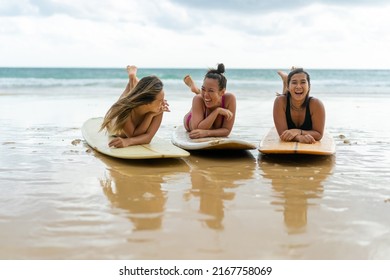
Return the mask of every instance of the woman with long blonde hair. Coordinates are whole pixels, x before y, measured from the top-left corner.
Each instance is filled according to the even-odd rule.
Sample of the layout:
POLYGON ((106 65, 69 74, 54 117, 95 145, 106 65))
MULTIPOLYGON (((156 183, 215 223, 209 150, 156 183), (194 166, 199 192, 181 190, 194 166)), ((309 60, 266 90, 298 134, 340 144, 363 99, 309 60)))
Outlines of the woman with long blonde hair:
POLYGON ((163 84, 160 79, 155 76, 148 76, 138 80, 136 75, 137 69, 135 66, 128 66, 127 70, 129 77, 129 81, 124 91, 117 102, 113 104, 106 114, 102 123, 101 130, 106 128, 109 134, 117 136, 113 140, 109 142, 109 146, 118 148, 142 144, 149 144, 160 126, 164 112, 169 112, 168 104, 164 98, 163 84))

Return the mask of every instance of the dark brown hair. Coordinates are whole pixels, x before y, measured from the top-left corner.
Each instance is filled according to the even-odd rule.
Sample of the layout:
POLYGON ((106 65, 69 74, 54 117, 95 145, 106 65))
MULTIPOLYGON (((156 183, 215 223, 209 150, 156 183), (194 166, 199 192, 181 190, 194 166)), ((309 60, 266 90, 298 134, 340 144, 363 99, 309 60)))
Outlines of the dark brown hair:
MULTIPOLYGON (((308 102, 311 85, 310 82, 310 75, 302 68, 297 68, 293 70, 288 74, 287 81, 287 88, 293 76, 296 74, 304 73, 308 82, 309 87, 308 94, 307 94, 304 102, 302 105, 302 107, 306 107, 308 102)), ((291 94, 288 89, 287 91, 287 98, 290 98, 291 94)))
POLYGON ((224 64, 220 63, 219 65, 218 63, 217 69, 209 69, 209 70, 206 74, 204 79, 209 78, 214 79, 218 81, 219 89, 220 90, 226 89, 227 81, 226 77, 224 76, 225 68, 224 64))

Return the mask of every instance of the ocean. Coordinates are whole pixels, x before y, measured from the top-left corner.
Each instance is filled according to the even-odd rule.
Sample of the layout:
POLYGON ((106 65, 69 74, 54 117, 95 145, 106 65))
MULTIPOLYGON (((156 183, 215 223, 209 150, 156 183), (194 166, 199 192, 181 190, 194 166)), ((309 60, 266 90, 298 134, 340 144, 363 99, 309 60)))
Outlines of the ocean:
MULTIPOLYGON (((240 153, 225 151, 221 153, 192 153, 189 158, 136 161, 115 160, 91 151, 82 138, 80 128, 85 120, 103 115, 121 93, 127 82, 126 69, 84 68, 0 68, 0 249, 0 259, 295 259, 390 259, 390 188, 390 126, 388 122, 390 101, 390 70, 339 70, 307 69, 311 76, 311 95, 321 99, 326 109, 326 128, 336 141, 336 155, 329 157, 271 157, 262 155, 256 150, 240 153)), ((237 113, 234 132, 257 145, 273 124, 272 109, 275 92, 281 92, 282 85, 276 69, 227 69, 228 91, 237 95, 237 113)), ((182 78, 189 73, 199 86, 207 69, 140 69, 137 76, 156 75, 162 79, 171 112, 165 114, 157 135, 169 139, 175 126, 181 125, 183 116, 190 109, 192 94, 183 83, 182 78)))
MULTIPOLYGON (((0 68, 0 88, 2 92, 13 92, 17 91, 26 92, 36 90, 44 90, 52 88, 76 88, 81 92, 84 90, 88 92, 96 88, 100 89, 122 88, 123 84, 126 80, 126 76, 123 69, 110 68, 0 68)), ((390 83, 390 70, 331 70, 307 69, 311 76, 312 86, 315 87, 316 92, 329 94, 336 93, 364 94, 368 92, 374 94, 385 94, 389 93, 390 83)), ((228 79, 228 85, 232 90, 243 89, 253 90, 267 93, 270 91, 280 90, 280 78, 275 72, 282 69, 227 69, 225 74, 228 79)), ((179 87, 183 88, 182 80, 185 74, 190 74, 194 80, 201 83, 206 69, 151 69, 139 69, 137 74, 141 77, 148 75, 155 75, 162 79, 167 86, 179 87)), ((287 73, 289 69, 284 69, 287 73)))

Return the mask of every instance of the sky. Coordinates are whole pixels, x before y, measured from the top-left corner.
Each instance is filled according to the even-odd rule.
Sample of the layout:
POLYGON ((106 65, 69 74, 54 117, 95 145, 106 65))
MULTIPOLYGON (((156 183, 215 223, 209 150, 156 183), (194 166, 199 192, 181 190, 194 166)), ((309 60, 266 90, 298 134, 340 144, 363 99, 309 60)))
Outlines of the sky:
POLYGON ((100 0, 0 0, 0 67, 122 67, 131 64, 146 68, 199 68, 212 67, 221 62, 228 68, 289 68, 294 65, 307 68, 332 69, 390 69, 390 4, 388 0, 324 0, 312 1, 298 0, 292 1, 278 0, 100 0))

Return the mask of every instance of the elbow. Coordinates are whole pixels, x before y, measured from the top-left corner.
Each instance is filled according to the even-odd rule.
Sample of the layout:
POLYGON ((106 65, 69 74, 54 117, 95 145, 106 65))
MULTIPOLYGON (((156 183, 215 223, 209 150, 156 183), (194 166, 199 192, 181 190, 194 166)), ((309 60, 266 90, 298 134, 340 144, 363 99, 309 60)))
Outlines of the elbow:
POLYGON ((224 137, 228 137, 230 134, 232 130, 233 129, 225 129, 225 130, 222 134, 221 136, 224 137))
POLYGON ((314 138, 316 141, 320 141, 323 137, 323 133, 324 135, 323 131, 322 133, 318 132, 315 136, 314 138))
POLYGON ((143 142, 145 143, 143 144, 150 144, 153 138, 153 136, 151 137, 146 137, 143 142))
POLYGON ((144 142, 145 144, 149 144, 151 143, 153 138, 154 138, 155 134, 148 134, 144 135, 147 137, 144 138, 144 142))

